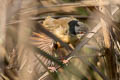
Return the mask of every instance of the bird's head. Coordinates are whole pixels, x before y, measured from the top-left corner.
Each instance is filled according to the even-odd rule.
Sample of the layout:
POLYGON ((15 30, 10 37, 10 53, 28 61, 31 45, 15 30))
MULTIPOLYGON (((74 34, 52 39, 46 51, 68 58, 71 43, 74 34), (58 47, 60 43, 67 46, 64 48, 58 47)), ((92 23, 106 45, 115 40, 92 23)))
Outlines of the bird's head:
POLYGON ((82 37, 83 39, 83 36, 87 33, 88 29, 85 24, 86 23, 81 22, 77 20, 72 20, 68 21, 67 25, 66 23, 64 27, 62 26, 61 26, 54 30, 55 35, 60 38, 63 42, 68 43, 74 44, 75 42, 81 40, 82 37))
POLYGON ((69 35, 71 40, 80 40, 88 31, 88 27, 87 29, 86 24, 77 20, 73 20, 68 23, 69 27, 69 35))
POLYGON ((51 17, 47 17, 44 21, 43 24, 48 30, 54 34, 64 42, 67 43, 73 43, 73 45, 76 41, 80 41, 81 38, 86 34, 88 29, 87 28, 85 23, 81 22, 75 18, 73 17, 65 17, 57 19, 55 19, 51 17))

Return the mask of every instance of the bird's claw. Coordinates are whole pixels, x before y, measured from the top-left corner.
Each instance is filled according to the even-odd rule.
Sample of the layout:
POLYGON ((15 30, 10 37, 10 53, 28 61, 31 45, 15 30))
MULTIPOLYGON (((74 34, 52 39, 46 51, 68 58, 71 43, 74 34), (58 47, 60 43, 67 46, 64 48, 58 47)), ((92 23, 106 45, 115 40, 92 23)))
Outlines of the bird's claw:
POLYGON ((56 68, 54 67, 49 67, 47 68, 51 71, 49 72, 57 72, 56 68))

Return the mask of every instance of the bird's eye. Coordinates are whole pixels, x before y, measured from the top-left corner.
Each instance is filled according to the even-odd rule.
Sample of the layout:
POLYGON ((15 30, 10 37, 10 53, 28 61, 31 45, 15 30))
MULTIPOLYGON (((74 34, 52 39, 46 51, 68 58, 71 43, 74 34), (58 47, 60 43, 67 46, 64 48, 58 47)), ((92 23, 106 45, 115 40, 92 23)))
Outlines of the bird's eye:
POLYGON ((78 31, 78 32, 75 33, 77 34, 82 34, 86 33, 82 31, 78 31))
POLYGON ((84 34, 84 32, 79 32, 79 34, 84 34))

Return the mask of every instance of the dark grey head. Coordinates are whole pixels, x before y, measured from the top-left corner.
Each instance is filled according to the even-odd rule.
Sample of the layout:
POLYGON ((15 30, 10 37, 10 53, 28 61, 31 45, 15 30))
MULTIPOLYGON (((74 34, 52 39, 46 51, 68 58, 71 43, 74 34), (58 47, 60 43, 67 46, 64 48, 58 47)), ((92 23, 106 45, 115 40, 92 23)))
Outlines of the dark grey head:
POLYGON ((68 23, 69 27, 69 34, 73 36, 78 36, 76 37, 80 38, 86 34, 88 30, 88 29, 84 23, 77 20, 73 20, 68 23))

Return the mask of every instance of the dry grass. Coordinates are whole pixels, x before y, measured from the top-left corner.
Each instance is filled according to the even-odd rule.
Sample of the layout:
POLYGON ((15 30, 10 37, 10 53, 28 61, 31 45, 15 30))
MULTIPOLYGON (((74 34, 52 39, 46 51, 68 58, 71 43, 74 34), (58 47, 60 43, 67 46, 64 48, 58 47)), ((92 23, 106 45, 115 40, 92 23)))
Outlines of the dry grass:
POLYGON ((84 0, 73 3, 65 3, 64 1, 56 0, 21 0, 0 0, 1 5, 0 6, 0 61, 0 80, 119 80, 120 76, 119 63, 119 59, 120 53, 119 55, 120 50, 119 46, 120 41, 119 36, 120 31, 119 24, 119 2, 116 0, 115 1, 111 0, 111 2, 107 0, 103 1, 104 0, 95 0, 97 1, 89 0, 84 0), (52 33, 46 29, 44 27, 40 22, 44 21, 44 19, 47 15, 56 17, 57 18, 65 16, 69 16, 73 15, 78 19, 84 22, 88 25, 89 31, 89 33, 74 47, 76 48, 72 48, 69 44, 65 43, 57 37, 52 33), (29 39, 33 31, 39 31, 42 33, 46 34, 47 36, 60 43, 63 48, 69 55, 62 57, 65 59, 70 61, 66 64, 63 64, 60 60, 55 57, 50 55, 43 51, 29 44, 30 43, 29 39), (46 65, 45 59, 50 60, 56 64, 57 64, 56 70, 58 71, 54 72, 51 72, 46 65), (88 14, 87 16, 80 15, 78 11, 76 9, 80 7, 84 8, 84 10, 89 13, 88 14), (39 57, 43 57, 42 59, 40 58, 39 60, 39 57), (115 7, 112 5, 116 5, 115 7), (65 15, 68 14, 70 15, 65 15))

